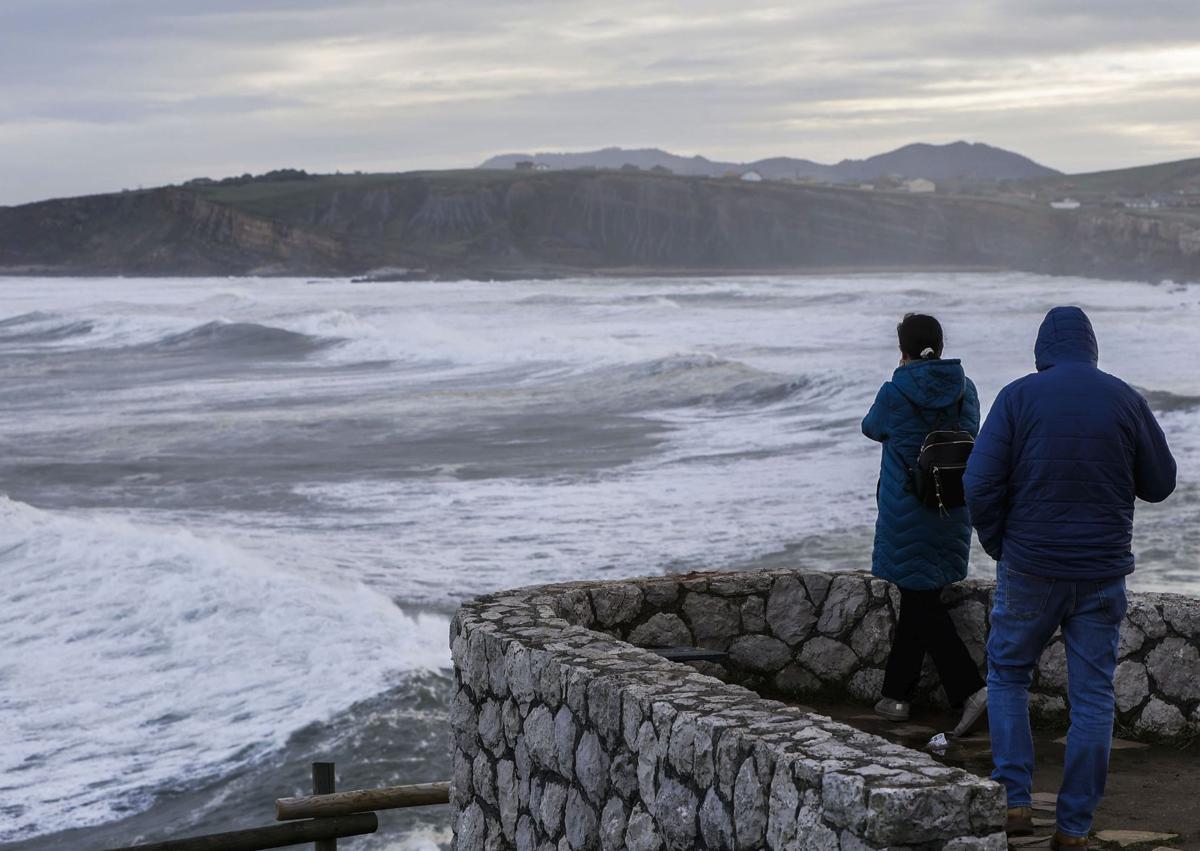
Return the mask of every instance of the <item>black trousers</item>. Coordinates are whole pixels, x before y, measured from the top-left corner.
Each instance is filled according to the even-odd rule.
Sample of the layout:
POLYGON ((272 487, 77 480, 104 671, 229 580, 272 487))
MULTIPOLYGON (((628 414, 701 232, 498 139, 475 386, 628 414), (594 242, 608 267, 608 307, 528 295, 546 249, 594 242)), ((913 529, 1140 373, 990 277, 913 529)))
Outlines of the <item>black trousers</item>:
POLYGON ((919 680, 926 653, 931 656, 948 699, 953 706, 959 706, 972 694, 984 687, 985 683, 956 630, 941 597, 941 590, 917 591, 900 588, 901 606, 893 644, 886 666, 882 694, 889 699, 906 701, 919 680))

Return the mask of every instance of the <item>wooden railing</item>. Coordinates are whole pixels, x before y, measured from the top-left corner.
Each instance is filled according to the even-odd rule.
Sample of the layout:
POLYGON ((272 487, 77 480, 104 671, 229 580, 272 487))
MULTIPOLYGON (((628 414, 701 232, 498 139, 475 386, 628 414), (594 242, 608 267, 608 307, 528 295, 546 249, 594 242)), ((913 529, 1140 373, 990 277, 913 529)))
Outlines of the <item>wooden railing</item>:
POLYGON ((176 839, 150 844, 128 846, 108 851, 256 851, 312 843, 316 851, 336 851, 338 839, 370 834, 378 830, 379 822, 375 811, 449 803, 449 782, 442 782, 336 792, 334 785, 334 763, 313 763, 313 795, 276 799, 276 819, 284 824, 176 839))
POLYGON ((301 797, 281 798, 276 801, 276 818, 281 821, 286 820, 335 817, 386 809, 401 808, 449 803, 449 783, 430 783, 349 791, 301 797))

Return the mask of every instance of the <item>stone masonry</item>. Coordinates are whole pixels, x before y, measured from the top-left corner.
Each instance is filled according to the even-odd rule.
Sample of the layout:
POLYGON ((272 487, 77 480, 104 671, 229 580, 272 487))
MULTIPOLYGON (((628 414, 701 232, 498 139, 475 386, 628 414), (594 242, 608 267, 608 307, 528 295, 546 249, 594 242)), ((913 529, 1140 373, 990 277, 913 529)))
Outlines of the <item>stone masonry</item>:
MULTIPOLYGON (((517 849, 523 851, 703 849, 1003 849, 1004 795, 999 786, 877 737, 772 699, 824 695, 876 700, 899 601, 892 587, 865 574, 775 570, 750 573, 707 573, 623 581, 553 585, 491 595, 465 603, 453 621, 451 638, 457 687, 451 708, 456 849, 517 849), (727 650, 725 663, 677 664, 642 648, 682 645, 727 650)), ((1135 738, 1178 739, 1200 731, 1200 602, 1170 595, 1133 595, 1122 633, 1117 683, 1118 725, 1135 738)), ((969 649, 981 664, 992 590, 990 583, 964 582, 945 592, 969 649)), ((1035 676, 1030 706, 1042 721, 1062 721, 1067 709, 1065 652, 1056 638, 1035 676)), ((919 689, 924 700, 943 699, 931 670, 919 689)))

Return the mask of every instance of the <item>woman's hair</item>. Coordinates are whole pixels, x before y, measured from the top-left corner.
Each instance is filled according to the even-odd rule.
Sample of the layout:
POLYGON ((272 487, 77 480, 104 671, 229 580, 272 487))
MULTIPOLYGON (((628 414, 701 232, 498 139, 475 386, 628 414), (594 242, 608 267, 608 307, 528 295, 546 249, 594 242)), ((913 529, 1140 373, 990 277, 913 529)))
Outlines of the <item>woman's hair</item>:
POLYGON ((897 327, 897 332, 900 348, 906 358, 913 360, 941 358, 943 348, 943 330, 937 319, 928 315, 911 313, 906 315, 897 327))

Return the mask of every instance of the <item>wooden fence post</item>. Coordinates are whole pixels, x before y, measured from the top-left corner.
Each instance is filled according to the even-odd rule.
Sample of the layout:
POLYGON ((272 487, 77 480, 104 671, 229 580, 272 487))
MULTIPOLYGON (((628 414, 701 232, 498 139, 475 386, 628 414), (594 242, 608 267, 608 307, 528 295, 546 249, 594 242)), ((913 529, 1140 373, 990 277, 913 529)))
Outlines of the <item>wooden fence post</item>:
MULTIPOLYGON (((314 762, 312 766, 313 788, 314 794, 328 794, 335 792, 335 764, 331 762, 314 762)), ((337 851, 337 838, 319 840, 314 843, 314 851, 337 851)))

